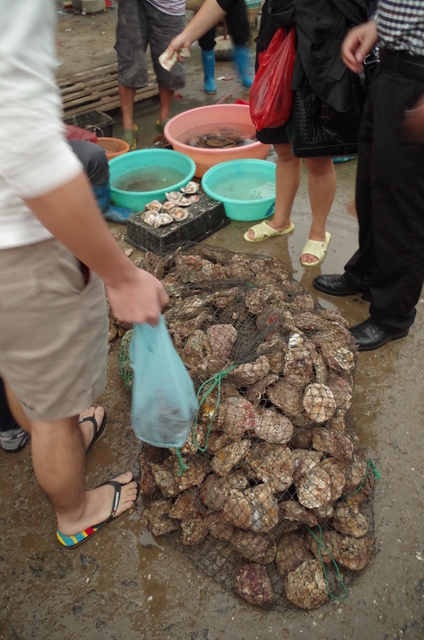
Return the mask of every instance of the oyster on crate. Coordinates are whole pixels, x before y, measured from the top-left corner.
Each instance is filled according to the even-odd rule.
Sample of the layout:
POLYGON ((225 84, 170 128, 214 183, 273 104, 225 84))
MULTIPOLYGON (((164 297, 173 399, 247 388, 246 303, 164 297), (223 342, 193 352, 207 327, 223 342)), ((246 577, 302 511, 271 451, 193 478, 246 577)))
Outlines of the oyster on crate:
POLYGON ((199 190, 199 184, 193 181, 190 181, 185 187, 181 187, 181 192, 185 193, 183 194, 189 195, 196 194, 199 190))
MULTIPOLYGON (((181 222, 187 219, 189 215, 188 210, 186 210, 182 208, 177 206, 174 206, 169 209, 169 214, 173 219, 173 220, 177 222, 181 222)), ((171 204, 173 203, 168 203, 171 204)))
POLYGON ((303 535, 296 532, 290 532, 284 534, 280 539, 277 546, 276 559, 277 568, 282 577, 286 577, 288 573, 292 572, 306 561, 313 559, 313 555, 306 545, 306 541, 303 535))
POLYGON ((163 207, 162 206, 161 202, 157 200, 153 200, 153 201, 145 205, 144 210, 145 208, 145 211, 149 210, 152 211, 161 212, 163 207))
POLYGON ((244 599, 251 604, 263 606, 270 604, 274 601, 274 596, 272 586, 264 565, 260 564, 251 564, 240 567, 236 572, 234 578, 234 587, 236 592, 244 599))
POLYGON ((321 423, 331 418, 335 411, 336 407, 334 396, 330 388, 322 384, 315 383, 307 386, 303 399, 303 405, 305 410, 314 422, 321 423))
POLYGON ((322 568, 320 561, 315 560, 307 560, 296 569, 288 574, 284 582, 284 585, 287 598, 294 604, 300 608, 309 610, 317 608, 324 604, 329 598, 322 568))
POLYGON ((167 213, 160 213, 155 219, 153 223, 153 227, 158 228, 170 224, 174 221, 171 215, 167 213))

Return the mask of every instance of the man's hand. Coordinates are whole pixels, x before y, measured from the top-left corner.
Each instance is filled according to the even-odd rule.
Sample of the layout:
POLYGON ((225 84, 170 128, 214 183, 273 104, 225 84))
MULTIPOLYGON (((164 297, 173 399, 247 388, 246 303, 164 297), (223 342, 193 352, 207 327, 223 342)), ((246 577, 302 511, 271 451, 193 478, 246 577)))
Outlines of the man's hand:
POLYGON ((413 142, 419 144, 424 144, 424 94, 416 103, 413 108, 405 113, 405 119, 403 123, 402 130, 403 134, 413 142))
POLYGON ((184 61, 184 57, 178 53, 180 50, 185 48, 189 50, 191 46, 193 41, 189 39, 189 37, 185 35, 185 32, 183 32, 177 36, 172 40, 167 49, 166 52, 168 58, 171 58, 175 51, 177 54, 178 63, 184 61))
POLYGON ((168 303, 169 299, 161 283, 154 277, 145 271, 134 267, 131 274, 130 278, 122 281, 116 286, 106 286, 109 301, 114 315, 120 320, 124 322, 141 324, 146 323, 154 327, 159 321, 160 314, 164 306, 168 303))
POLYGON ((377 28, 375 21, 371 20, 352 29, 347 35, 342 45, 341 51, 343 60, 347 67, 357 74, 363 70, 363 61, 366 56, 376 44, 378 40, 377 28))

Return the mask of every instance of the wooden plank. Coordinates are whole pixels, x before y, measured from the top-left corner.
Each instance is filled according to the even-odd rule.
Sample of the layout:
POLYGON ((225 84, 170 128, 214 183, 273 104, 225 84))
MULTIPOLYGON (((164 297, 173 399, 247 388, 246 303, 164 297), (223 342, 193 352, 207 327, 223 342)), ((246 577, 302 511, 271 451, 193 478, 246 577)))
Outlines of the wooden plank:
MULTIPOLYGON (((119 87, 117 81, 117 62, 102 66, 73 74, 67 77, 59 78, 57 82, 61 90, 63 105, 65 116, 77 115, 97 108, 104 110, 120 107, 119 94, 119 87)), ((150 79, 149 85, 136 91, 135 101, 138 102, 144 99, 158 94, 158 85, 150 79)), ((154 76, 153 72, 148 70, 149 76, 154 76)))

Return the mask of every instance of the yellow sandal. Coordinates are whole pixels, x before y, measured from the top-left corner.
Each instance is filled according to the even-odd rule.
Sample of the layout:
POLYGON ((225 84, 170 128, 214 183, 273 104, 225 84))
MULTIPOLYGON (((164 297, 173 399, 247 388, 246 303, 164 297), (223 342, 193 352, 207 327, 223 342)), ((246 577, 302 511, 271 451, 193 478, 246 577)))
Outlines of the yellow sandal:
POLYGON ((328 232, 326 232, 326 241, 324 242, 316 241, 308 239, 303 248, 301 255, 306 254, 312 255, 318 258, 318 261, 311 263, 300 261, 303 267, 311 267, 320 265, 323 261, 326 255, 331 238, 331 234, 328 232))
POLYGON ((248 229, 254 231, 255 237, 254 239, 250 239, 247 234, 247 231, 244 235, 244 239, 248 242, 261 242, 271 237, 277 236, 281 236, 286 235, 294 231, 295 226, 292 222, 286 230, 278 231, 269 226, 266 220, 248 229))

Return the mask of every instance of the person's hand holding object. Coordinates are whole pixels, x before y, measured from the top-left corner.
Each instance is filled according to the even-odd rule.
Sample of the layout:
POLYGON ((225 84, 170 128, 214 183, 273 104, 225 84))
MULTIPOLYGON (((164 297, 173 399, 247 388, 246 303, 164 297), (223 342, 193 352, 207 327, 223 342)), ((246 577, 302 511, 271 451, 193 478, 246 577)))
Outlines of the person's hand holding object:
POLYGON ((160 314, 163 308, 169 301, 169 299, 162 284, 153 276, 144 270, 134 267, 128 275, 129 277, 120 281, 116 286, 106 285, 107 295, 114 314, 118 319, 124 322, 143 324, 146 323, 154 327, 159 322, 160 314))
POLYGON ((366 56, 376 44, 378 40, 377 28, 375 21, 371 20, 356 27, 349 31, 342 45, 341 51, 343 60, 347 67, 357 74, 363 70, 363 61, 366 56))

